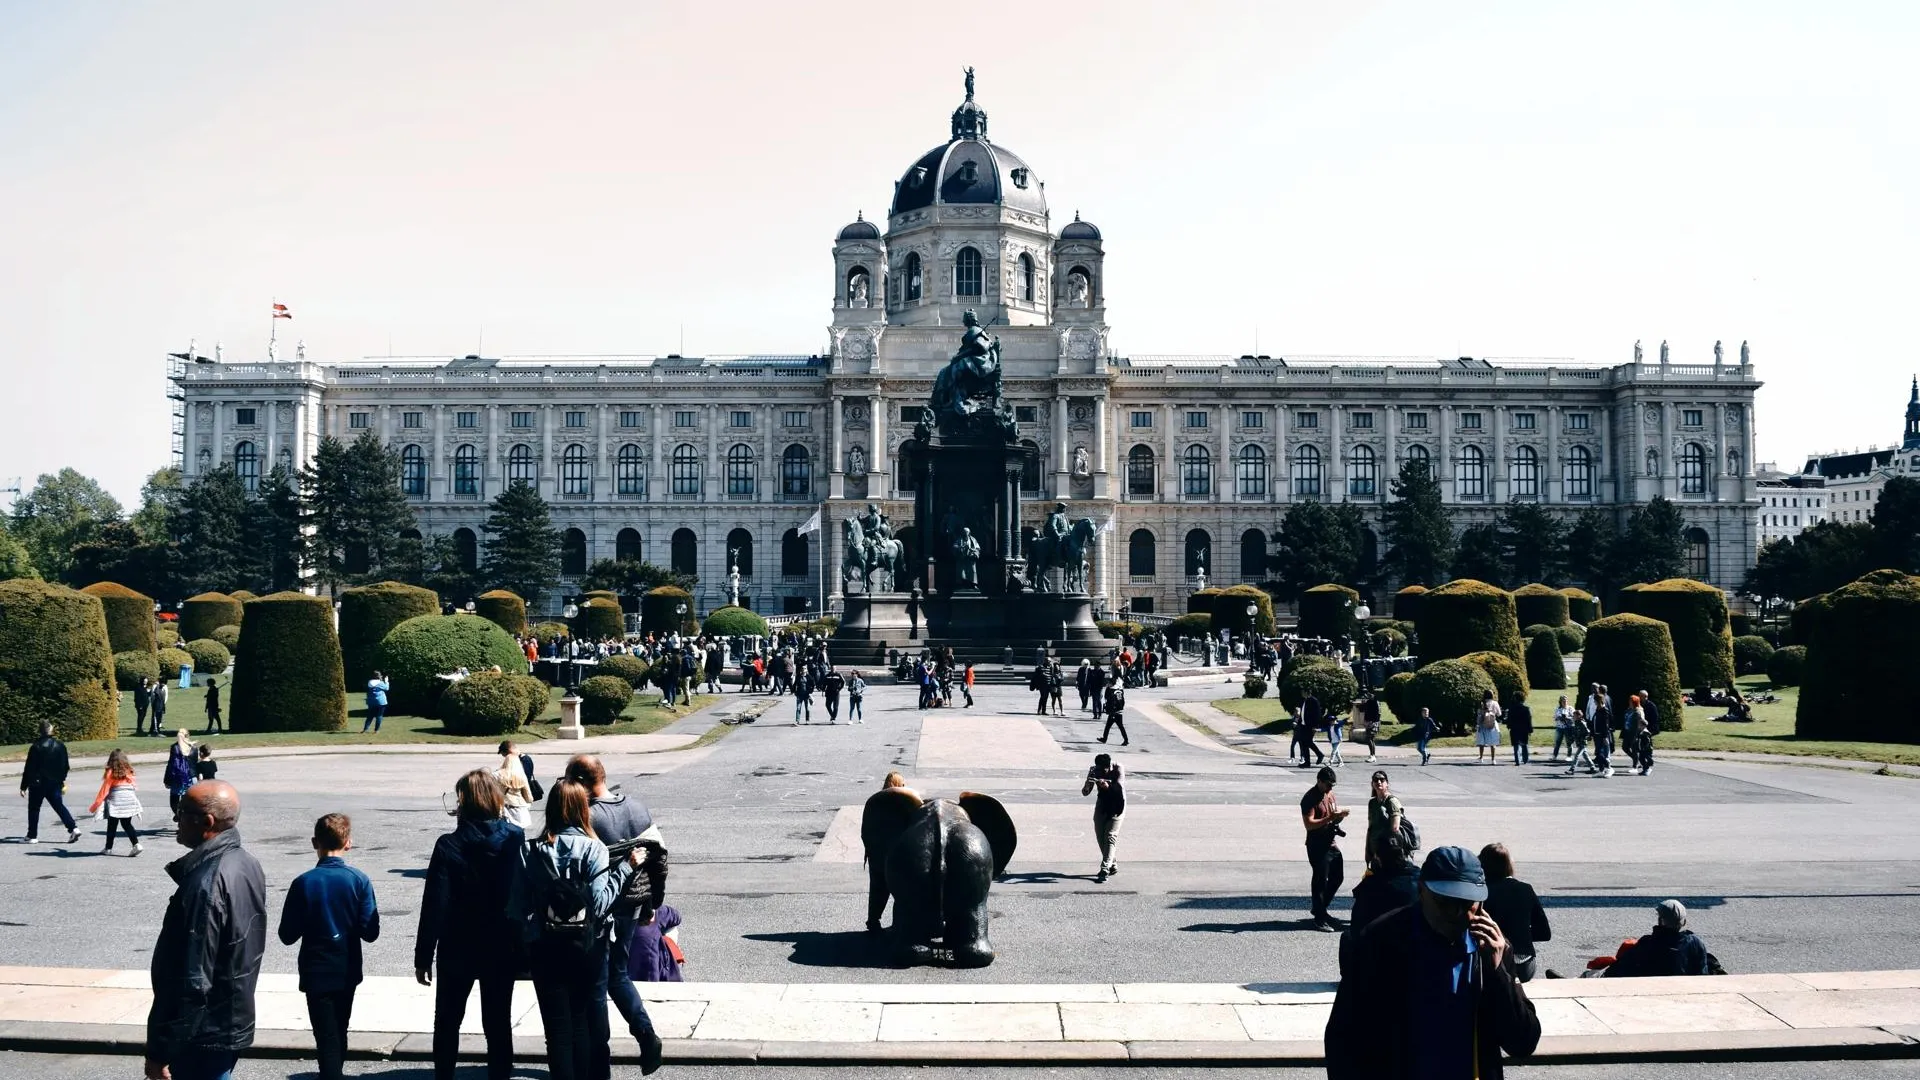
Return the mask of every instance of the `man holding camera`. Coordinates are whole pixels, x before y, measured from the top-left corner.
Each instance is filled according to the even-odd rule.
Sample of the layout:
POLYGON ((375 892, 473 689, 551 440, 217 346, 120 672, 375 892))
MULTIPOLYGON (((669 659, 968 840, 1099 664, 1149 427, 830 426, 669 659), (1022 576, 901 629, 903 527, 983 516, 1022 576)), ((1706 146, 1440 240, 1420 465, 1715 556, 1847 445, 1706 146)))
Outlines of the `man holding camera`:
POLYGON ((1316 784, 1306 792, 1301 801, 1301 810, 1306 833, 1306 850, 1312 870, 1311 885, 1311 914, 1314 928, 1329 932, 1338 931, 1343 925, 1329 913, 1328 907, 1337 894, 1344 877, 1343 857, 1337 846, 1338 837, 1346 834, 1340 826, 1350 812, 1339 808, 1333 791, 1338 779, 1334 769, 1322 766, 1318 771, 1316 784))

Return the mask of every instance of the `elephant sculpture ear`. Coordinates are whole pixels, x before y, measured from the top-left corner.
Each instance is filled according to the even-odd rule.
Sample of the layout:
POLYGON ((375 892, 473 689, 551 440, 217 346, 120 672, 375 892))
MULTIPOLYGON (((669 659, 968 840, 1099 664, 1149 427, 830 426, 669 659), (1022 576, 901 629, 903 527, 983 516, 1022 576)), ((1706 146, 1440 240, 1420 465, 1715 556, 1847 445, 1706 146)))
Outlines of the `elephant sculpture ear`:
POLYGON ((979 828, 988 841, 993 853, 994 874, 996 878, 1003 874, 1010 863, 1017 846, 1017 830, 1003 803, 991 796, 972 792, 962 792, 958 801, 974 825, 979 828))
POLYGON ((867 859, 880 866, 891 846, 921 811, 924 801, 913 791, 902 788, 886 788, 872 795, 865 804, 862 821, 861 836, 867 859))

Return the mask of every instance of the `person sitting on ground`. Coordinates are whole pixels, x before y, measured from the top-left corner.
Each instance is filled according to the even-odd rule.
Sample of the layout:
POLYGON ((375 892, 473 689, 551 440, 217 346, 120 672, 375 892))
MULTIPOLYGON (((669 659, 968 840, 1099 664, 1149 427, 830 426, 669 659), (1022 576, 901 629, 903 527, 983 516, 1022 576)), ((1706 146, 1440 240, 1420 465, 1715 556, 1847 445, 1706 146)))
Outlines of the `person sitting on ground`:
POLYGON ((1535 943, 1552 939, 1550 925, 1534 887, 1515 877, 1512 857, 1505 844, 1493 843, 1485 846, 1478 855, 1487 879, 1488 895, 1484 907, 1501 928, 1510 945, 1515 974, 1523 982, 1531 981, 1537 970, 1537 951, 1535 943))
POLYGON ((1365 928, 1382 915, 1418 901, 1418 872, 1410 860, 1404 838, 1395 834, 1383 837, 1373 848, 1374 868, 1355 886, 1348 930, 1342 936, 1340 950, 1341 970, 1345 972, 1351 953, 1352 943, 1365 928))
POLYGON ((1688 929, 1687 910, 1678 900, 1668 899, 1656 906, 1656 926, 1651 933, 1638 939, 1631 947, 1624 950, 1604 972, 1607 977, 1697 976, 1709 974, 1709 955, 1705 942, 1688 929))

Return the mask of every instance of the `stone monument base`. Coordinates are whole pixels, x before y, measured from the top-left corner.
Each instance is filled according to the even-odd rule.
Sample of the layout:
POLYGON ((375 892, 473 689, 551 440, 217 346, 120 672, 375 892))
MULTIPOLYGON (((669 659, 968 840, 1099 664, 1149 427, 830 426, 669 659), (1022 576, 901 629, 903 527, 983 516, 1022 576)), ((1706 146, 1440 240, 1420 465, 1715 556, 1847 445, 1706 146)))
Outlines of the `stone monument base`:
POLYGON ((1064 662, 1077 663, 1080 658, 1102 661, 1119 642, 1105 637, 1094 619, 1089 595, 1018 593, 999 597, 960 591, 950 595, 918 598, 896 593, 845 596, 842 620, 829 648, 837 663, 876 664, 889 648, 911 654, 934 645, 953 646, 957 661, 999 665, 1006 649, 1012 649, 1018 665, 1031 669, 1035 649, 1043 647, 1064 662))

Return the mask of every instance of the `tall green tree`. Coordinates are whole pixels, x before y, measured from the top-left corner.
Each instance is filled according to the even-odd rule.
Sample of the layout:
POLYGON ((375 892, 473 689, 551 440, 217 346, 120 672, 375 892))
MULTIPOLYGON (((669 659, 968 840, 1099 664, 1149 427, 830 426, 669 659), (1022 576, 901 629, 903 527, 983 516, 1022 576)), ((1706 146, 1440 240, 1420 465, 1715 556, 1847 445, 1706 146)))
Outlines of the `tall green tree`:
POLYGON ((1516 500, 1509 503, 1495 525, 1500 550, 1512 585, 1516 586, 1531 583, 1556 584, 1566 560, 1566 528, 1557 518, 1538 503, 1516 500))
POLYGON ((5 519, 0 517, 0 581, 11 580, 18 578, 37 579, 39 574, 26 547, 13 537, 7 528, 5 519))
POLYGON ((257 576, 257 556, 249 549, 247 532, 248 500, 243 486, 231 463, 222 463, 197 478, 183 493, 173 519, 174 568, 178 578, 174 590, 188 595, 204 591, 229 591, 253 584, 257 576))
POLYGON ((1620 585, 1657 581, 1682 576, 1685 568, 1684 519, 1678 507, 1663 496, 1656 496, 1644 506, 1634 508, 1630 513, 1619 544, 1615 546, 1614 580, 1620 585))
POLYGON ((515 482, 493 500, 484 526, 482 578, 488 585, 513 591, 534 608, 538 599, 558 585, 562 542, 560 531, 554 527, 547 503, 534 488, 523 482, 515 482))
POLYGON ((1356 506, 1344 503, 1333 507, 1315 500, 1295 504, 1282 520, 1276 537, 1280 550, 1274 561, 1277 572, 1277 598, 1288 602, 1307 590, 1324 583, 1356 585, 1362 562, 1365 523, 1356 506))
POLYGON ((143 539, 150 542, 165 542, 170 540, 173 532, 173 516, 177 511, 188 485, 181 470, 170 466, 153 471, 143 484, 141 492, 141 506, 130 518, 132 525, 143 539))
POLYGON ((1874 506, 1871 519, 1873 568, 1891 568, 1912 574, 1920 571, 1920 479, 1900 475, 1888 481, 1874 506))
POLYGON ((311 462, 300 472, 299 485, 305 512, 307 561, 316 581, 332 590, 377 579, 398 550, 403 532, 415 526, 414 514, 399 486, 400 462, 398 452, 386 447, 369 429, 349 445, 331 437, 322 438, 311 462))
POLYGON ((1755 566, 1747 573, 1745 591, 1766 600, 1799 601, 1843 586, 1876 567, 1874 556, 1876 541, 1874 525, 1864 522, 1821 521, 1792 537, 1780 539, 1761 547, 1755 566))
POLYGON ((1498 530, 1493 524, 1479 524, 1468 527, 1461 533, 1451 566, 1453 577, 1478 580, 1500 588, 1509 587, 1507 564, 1498 530))
POLYGON ((304 509, 296 477, 283 466, 276 464, 260 482, 256 494, 248 503, 244 523, 244 531, 254 564, 252 568, 257 584, 250 591, 263 592, 297 589, 302 585, 301 570, 305 553, 304 509))
POLYGON ((37 478, 34 488, 14 505, 10 532, 27 550, 34 566, 49 579, 62 579, 71 566, 73 546, 86 539, 97 526, 123 519, 121 504, 94 480, 69 467, 37 478))
POLYGON ((641 560, 629 559, 599 559, 589 566, 587 574, 580 580, 583 590, 604 590, 626 595, 642 594, 653 588, 666 585, 690 588, 695 582, 690 576, 674 574, 671 570, 641 560))
POLYGON ((78 588, 104 581, 116 582, 162 601, 179 598, 174 563, 174 549, 170 540, 151 541, 142 536, 132 522, 122 521, 98 526, 72 548, 72 560, 63 578, 67 585, 78 588))
POLYGON ((1402 465, 1399 475, 1390 485, 1393 500, 1384 507, 1385 538, 1388 546, 1386 562, 1402 583, 1435 586, 1444 583, 1452 560, 1455 542, 1453 530, 1442 502, 1440 487, 1427 461, 1409 460, 1402 465))
POLYGON ((1590 506, 1581 512, 1567 532, 1565 543, 1565 566, 1567 577, 1584 585, 1591 591, 1602 596, 1609 595, 1615 583, 1614 563, 1619 531, 1615 517, 1611 513, 1590 506))
POLYGON ((445 603, 463 603, 483 590, 479 573, 464 568, 452 535, 420 537, 404 536, 390 566, 392 576, 397 580, 434 590, 445 603))

